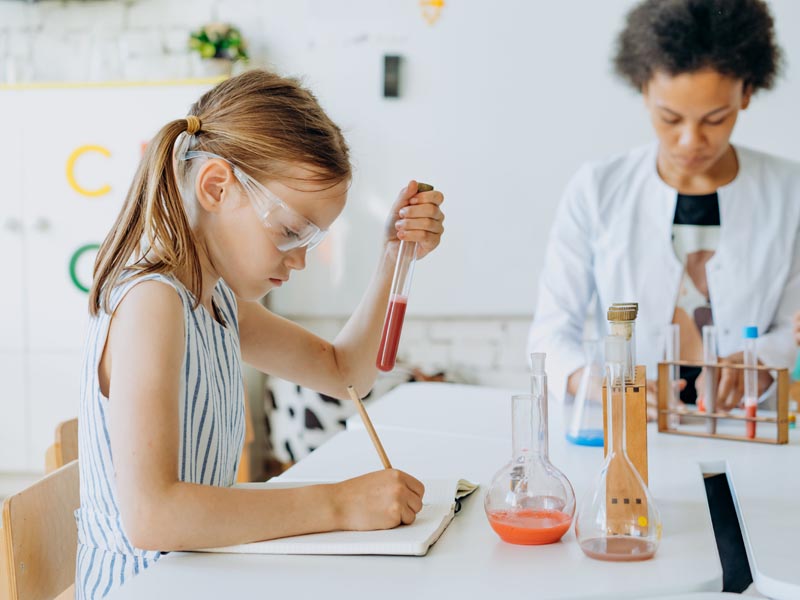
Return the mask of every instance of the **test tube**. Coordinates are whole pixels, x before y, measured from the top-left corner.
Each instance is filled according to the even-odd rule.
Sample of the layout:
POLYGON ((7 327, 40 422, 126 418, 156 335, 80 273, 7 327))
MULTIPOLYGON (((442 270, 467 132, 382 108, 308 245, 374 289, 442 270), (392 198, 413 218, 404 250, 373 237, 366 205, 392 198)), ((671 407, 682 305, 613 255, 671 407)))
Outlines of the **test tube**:
MULTIPOLYGON (((665 329, 665 361, 670 362, 680 360, 680 325, 676 324, 668 324, 665 329)), ((675 410, 679 406, 680 394, 679 388, 680 372, 680 367, 677 365, 670 365, 669 370, 669 399, 668 406, 671 410, 675 410)), ((680 422, 680 416, 676 414, 669 414, 667 418, 670 428, 674 428, 678 426, 680 422)))
POLYGON ((626 348, 626 361, 624 367, 626 380, 630 383, 634 382, 636 378, 636 353, 635 322, 638 315, 638 303, 613 303, 607 312, 607 317, 610 324, 610 334, 624 337, 626 348))
MULTIPOLYGON (((744 401, 746 416, 754 418, 757 414, 758 394, 758 371, 753 368, 746 368, 744 371, 744 401)), ((758 334, 758 327, 751 326, 744 328, 743 334, 744 338, 744 363, 745 367, 753 367, 757 366, 757 355, 756 350, 758 334)), ((749 439, 755 438, 756 432, 756 421, 747 421, 746 434, 749 439)))
MULTIPOLYGON (((388 372, 394 368, 411 286, 417 253, 417 242, 401 241, 398 252, 382 334, 376 365, 381 371, 388 372)), ((433 186, 423 183, 418 183, 417 193, 434 190, 433 186)))
MULTIPOLYGON (((704 381, 704 411, 710 414, 716 412, 716 406, 718 379, 718 371, 717 367, 707 366, 703 368, 705 372, 704 381)), ((717 337, 716 328, 712 325, 707 325, 702 327, 703 349, 703 360, 706 365, 712 365, 716 364, 718 360, 717 347, 717 337)), ((716 434, 716 419, 712 418, 708 418, 706 423, 707 433, 712 434, 716 434)))

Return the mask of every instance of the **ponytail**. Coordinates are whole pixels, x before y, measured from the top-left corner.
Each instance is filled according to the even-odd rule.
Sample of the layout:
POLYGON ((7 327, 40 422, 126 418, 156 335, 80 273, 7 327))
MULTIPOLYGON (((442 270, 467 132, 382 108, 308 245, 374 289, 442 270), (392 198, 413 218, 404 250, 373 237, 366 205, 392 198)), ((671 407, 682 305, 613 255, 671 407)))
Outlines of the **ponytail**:
POLYGON ((133 271, 132 277, 155 273, 184 273, 188 278, 188 289, 193 293, 196 305, 201 297, 202 275, 193 234, 176 179, 173 164, 173 149, 179 136, 190 128, 195 129, 196 116, 173 121, 164 126, 148 145, 116 222, 100 247, 94 269, 94 277, 89 296, 90 314, 94 316, 102 309, 110 311, 110 294, 126 269, 133 271))

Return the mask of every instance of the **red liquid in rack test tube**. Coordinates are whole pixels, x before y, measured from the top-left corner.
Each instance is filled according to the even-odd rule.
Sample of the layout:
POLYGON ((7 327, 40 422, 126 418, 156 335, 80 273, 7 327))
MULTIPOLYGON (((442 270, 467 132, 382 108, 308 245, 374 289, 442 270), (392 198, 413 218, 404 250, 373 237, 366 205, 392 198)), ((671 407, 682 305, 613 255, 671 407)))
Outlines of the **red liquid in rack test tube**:
MULTIPOLYGON (((746 434, 748 438, 752 439, 756 437, 756 421, 746 421, 746 434)), ((745 405, 745 413, 747 417, 754 418, 757 416, 757 405, 745 405)))
POLYGON ((377 367, 382 371, 386 372, 391 371, 394 367, 408 301, 408 297, 396 295, 390 299, 384 326, 378 354, 377 367))

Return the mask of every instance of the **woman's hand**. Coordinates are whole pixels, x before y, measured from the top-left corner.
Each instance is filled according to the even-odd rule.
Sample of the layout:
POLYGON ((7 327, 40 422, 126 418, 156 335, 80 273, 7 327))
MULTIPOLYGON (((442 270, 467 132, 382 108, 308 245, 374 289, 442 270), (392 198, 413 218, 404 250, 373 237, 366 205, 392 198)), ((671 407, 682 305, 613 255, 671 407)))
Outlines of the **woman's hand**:
MULTIPOLYGON (((721 368, 721 372, 717 397, 717 410, 730 410, 736 408, 740 405, 744 395, 744 371, 740 369, 721 368)), ((758 392, 759 396, 765 392, 773 382, 773 376, 767 371, 758 371, 758 392)), ((742 352, 738 352, 721 359, 719 362, 723 364, 742 364, 744 361, 742 352)))
POLYGON ((436 248, 439 244, 444 230, 443 225, 444 215, 440 207, 444 200, 443 194, 437 190, 426 192, 417 193, 418 183, 412 180, 407 187, 403 188, 393 206, 386 224, 386 244, 396 247, 400 241, 418 242, 417 258, 422 258, 436 248))
POLYGON ((412 524, 421 509, 424 492, 423 484, 411 476, 401 471, 390 469, 369 473, 334 485, 335 490, 334 503, 339 528, 345 530, 369 530, 390 529, 402 524, 412 524))
POLYGON ((794 335, 796 344, 800 347, 800 310, 794 315, 794 335))

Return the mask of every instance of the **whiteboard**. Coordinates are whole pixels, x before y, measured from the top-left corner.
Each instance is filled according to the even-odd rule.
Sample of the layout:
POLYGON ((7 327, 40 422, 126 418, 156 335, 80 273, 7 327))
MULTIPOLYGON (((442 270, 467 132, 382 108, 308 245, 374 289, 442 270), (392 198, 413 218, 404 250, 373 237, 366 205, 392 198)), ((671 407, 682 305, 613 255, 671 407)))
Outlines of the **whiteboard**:
MULTIPOLYGON (((515 316, 532 314, 548 235, 563 188, 571 175, 583 162, 619 152, 654 139, 640 97, 612 74, 611 59, 614 42, 632 0, 573 0, 554 2, 523 0, 447 0, 437 23, 428 25, 416 0, 311 0, 289 3, 270 2, 264 19, 248 35, 266 39, 269 58, 282 73, 302 75, 334 120, 341 125, 350 144, 356 171, 347 207, 328 241, 309 257, 307 270, 270 296, 274 309, 293 316, 339 316, 351 314, 377 265, 382 224, 397 191, 412 177, 429 182, 445 192, 446 231, 441 248, 417 265, 408 314, 420 316, 515 316), (404 58, 401 98, 382 98, 382 55, 397 53, 404 58)), ((800 76, 800 3, 793 0, 771 1, 788 67, 776 90, 757 96, 737 126, 733 142, 800 159, 800 120, 797 116, 800 76)))

